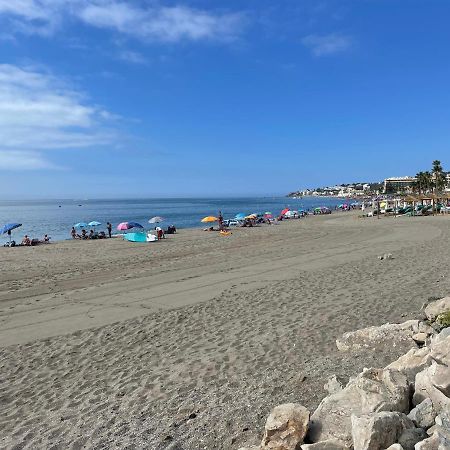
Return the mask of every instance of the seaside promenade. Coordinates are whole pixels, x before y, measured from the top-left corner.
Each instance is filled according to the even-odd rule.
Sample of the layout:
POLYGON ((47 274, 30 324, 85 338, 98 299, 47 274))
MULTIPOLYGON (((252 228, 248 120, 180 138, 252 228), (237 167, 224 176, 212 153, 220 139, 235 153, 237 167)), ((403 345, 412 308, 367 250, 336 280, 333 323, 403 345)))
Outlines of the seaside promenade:
POLYGON ((139 246, 117 239, 87 242, 62 242, 34 248, 0 249, 3 266, 0 276, 0 354, 2 362, 2 401, 5 414, 1 422, 0 447, 47 448, 79 448, 86 447, 131 448, 232 449, 259 439, 263 422, 273 405, 293 400, 313 408, 323 395, 323 385, 329 375, 351 376, 363 367, 385 363, 392 355, 369 355, 356 360, 338 354, 333 341, 343 332, 366 326, 413 317, 427 298, 443 296, 450 291, 447 266, 450 258, 450 220, 447 216, 359 219, 356 212, 286 221, 278 225, 234 230, 231 236, 223 237, 198 230, 184 230, 162 242, 139 246), (391 252, 393 260, 381 261, 376 256, 391 252))

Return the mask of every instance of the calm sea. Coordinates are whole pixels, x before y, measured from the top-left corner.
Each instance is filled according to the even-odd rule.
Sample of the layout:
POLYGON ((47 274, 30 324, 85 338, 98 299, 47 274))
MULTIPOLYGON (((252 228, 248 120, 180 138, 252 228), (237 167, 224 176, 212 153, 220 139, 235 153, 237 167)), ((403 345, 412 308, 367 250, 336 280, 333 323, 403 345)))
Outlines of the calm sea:
MULTIPOLYGON (((223 213, 224 218, 231 218, 240 213, 262 213, 269 211, 276 215, 284 208, 310 210, 318 206, 326 206, 333 208, 343 201, 338 199, 309 197, 300 199, 294 199, 283 197, 267 197, 263 198, 235 198, 219 199, 215 198, 205 199, 166 199, 64 200, 0 201, 0 225, 11 222, 18 222, 24 225, 20 228, 13 231, 13 238, 20 240, 26 234, 32 237, 42 237, 46 232, 55 240, 70 239, 70 230, 73 224, 80 222, 100 221, 103 225, 96 230, 104 229, 107 221, 111 222, 114 227, 120 222, 129 221, 136 221, 151 230, 154 226, 148 223, 149 218, 156 216, 161 216, 165 218, 164 226, 174 224, 177 228, 196 227, 204 226, 199 220, 208 215, 217 215, 219 210, 223 213)), ((6 236, 0 236, 0 243, 6 240, 6 236)))

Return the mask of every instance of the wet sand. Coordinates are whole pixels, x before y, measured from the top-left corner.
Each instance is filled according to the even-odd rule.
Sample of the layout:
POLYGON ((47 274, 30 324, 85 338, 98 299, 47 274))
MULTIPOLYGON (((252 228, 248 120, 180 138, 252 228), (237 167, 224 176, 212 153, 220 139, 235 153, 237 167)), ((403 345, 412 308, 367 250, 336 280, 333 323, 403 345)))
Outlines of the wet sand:
POLYGON ((450 256, 450 217, 360 219, 353 213, 286 221, 278 225, 236 230, 228 238, 199 230, 183 230, 164 241, 145 245, 133 244, 117 239, 83 242, 65 242, 29 248, 0 249, 0 350, 1 354, 0 391, 0 448, 63 448, 231 449, 258 442, 264 421, 273 405, 294 400, 312 409, 324 395, 323 384, 334 373, 346 378, 366 366, 383 364, 395 355, 339 355, 333 342, 340 333, 365 326, 414 318, 426 298, 446 295, 450 290, 448 271, 450 256), (394 259, 380 262, 376 256, 392 252, 394 259))

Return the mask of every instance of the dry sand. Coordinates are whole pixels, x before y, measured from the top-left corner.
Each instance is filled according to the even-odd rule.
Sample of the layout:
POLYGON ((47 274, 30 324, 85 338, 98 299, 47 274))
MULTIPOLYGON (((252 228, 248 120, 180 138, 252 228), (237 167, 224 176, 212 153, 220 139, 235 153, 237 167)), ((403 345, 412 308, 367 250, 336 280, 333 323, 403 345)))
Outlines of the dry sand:
POLYGON ((229 238, 198 230, 184 230, 164 241, 141 246, 115 239, 105 241, 65 242, 30 248, 0 249, 0 448, 65 449, 97 448, 198 449, 233 449, 258 442, 265 418, 274 405, 293 400, 313 409, 324 395, 323 384, 332 373, 344 377, 357 373, 363 366, 380 365, 396 356, 392 354, 338 354, 333 341, 343 332, 365 326, 415 318, 424 300, 449 294, 450 217, 359 219, 352 213, 288 221, 276 226, 236 230, 229 238), (394 260, 379 261, 376 256, 392 252, 394 260))

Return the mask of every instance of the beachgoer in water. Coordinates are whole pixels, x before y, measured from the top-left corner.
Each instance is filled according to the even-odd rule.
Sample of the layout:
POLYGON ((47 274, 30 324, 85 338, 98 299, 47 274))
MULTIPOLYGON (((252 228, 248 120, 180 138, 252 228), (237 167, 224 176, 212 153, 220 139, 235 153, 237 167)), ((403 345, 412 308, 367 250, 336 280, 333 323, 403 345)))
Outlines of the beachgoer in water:
POLYGON ((112 236, 112 226, 110 222, 107 222, 107 229, 109 237, 110 239, 112 236))

